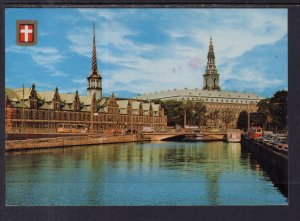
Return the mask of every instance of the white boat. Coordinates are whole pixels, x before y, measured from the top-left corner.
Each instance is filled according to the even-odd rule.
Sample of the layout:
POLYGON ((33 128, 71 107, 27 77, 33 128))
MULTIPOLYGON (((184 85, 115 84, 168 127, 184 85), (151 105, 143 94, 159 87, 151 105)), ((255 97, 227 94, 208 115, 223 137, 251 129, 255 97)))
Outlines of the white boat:
POLYGON ((199 140, 204 140, 204 135, 199 133, 200 134, 196 134, 196 138, 194 139, 199 140))
POLYGON ((227 142, 241 142, 241 130, 237 129, 228 129, 227 132, 227 142))

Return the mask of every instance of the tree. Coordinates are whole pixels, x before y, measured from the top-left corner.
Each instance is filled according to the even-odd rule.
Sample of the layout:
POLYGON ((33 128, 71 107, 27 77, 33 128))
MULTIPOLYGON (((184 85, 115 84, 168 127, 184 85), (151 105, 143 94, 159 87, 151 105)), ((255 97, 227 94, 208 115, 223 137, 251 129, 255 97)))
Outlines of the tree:
POLYGON ((238 117, 237 124, 237 128, 241 129, 245 131, 247 130, 248 126, 248 115, 247 111, 243 111, 241 112, 240 112, 238 117))
POLYGON ((271 129, 281 130, 285 130, 287 126, 287 91, 283 90, 282 91, 278 91, 274 94, 272 98, 268 98, 260 101, 258 104, 258 112, 262 114, 264 116, 263 121, 264 119, 264 128, 271 129))
POLYGON ((270 111, 272 116, 272 121, 273 127, 275 127, 277 129, 282 130, 286 129, 287 125, 287 91, 281 90, 283 91, 277 91, 273 96, 271 99, 271 101, 272 107, 270 111))
POLYGON ((220 116, 220 112, 219 110, 215 110, 215 111, 209 113, 208 118, 211 122, 212 121, 213 126, 217 126, 219 122, 220 116))
POLYGON ((207 124, 206 119, 206 114, 207 112, 206 107, 203 103, 197 102, 195 103, 194 104, 194 110, 195 112, 194 117, 195 121, 195 125, 202 126, 206 125, 207 124))
POLYGON ((263 117, 262 122, 263 128, 264 130, 269 127, 269 126, 272 122, 271 110, 271 106, 272 106, 270 102, 270 98, 268 98, 260 101, 257 106, 258 106, 258 112, 262 114, 263 117))
POLYGON ((234 115, 230 109, 227 108, 221 111, 221 118, 223 122, 224 123, 226 128, 227 128, 230 123, 234 120, 234 115))
POLYGON ((156 101, 154 102, 160 103, 165 110, 165 112, 167 116, 167 124, 170 126, 180 125, 183 126, 184 122, 184 112, 186 111, 187 126, 188 125, 204 125, 205 123, 205 119, 206 107, 200 102, 195 102, 187 101, 187 102, 172 100, 168 100, 166 101, 156 101))
POLYGON ((182 102, 173 100, 168 100, 170 101, 161 101, 161 104, 164 109, 167 116, 167 123, 169 126, 182 125, 183 125, 183 120, 182 116, 183 112, 182 106, 182 102))

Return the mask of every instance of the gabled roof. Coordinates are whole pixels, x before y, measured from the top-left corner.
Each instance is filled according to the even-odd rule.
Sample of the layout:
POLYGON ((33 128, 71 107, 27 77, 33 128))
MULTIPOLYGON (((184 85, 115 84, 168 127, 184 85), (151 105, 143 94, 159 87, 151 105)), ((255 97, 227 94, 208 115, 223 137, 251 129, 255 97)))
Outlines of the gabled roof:
POLYGON ((135 100, 132 100, 131 105, 132 109, 137 110, 139 109, 139 106, 140 102, 135 100))
POLYGON ((64 110, 72 110, 68 104, 67 104, 61 109, 64 110))
POLYGON ((148 111, 150 107, 150 103, 143 103, 142 106, 144 111, 148 111))
POLYGON ((41 109, 53 109, 53 105, 51 104, 50 106, 48 103, 44 103, 40 108, 41 109))
MULTIPOLYGON (((5 91, 5 95, 7 95, 11 101, 18 101, 22 99, 23 97, 23 88, 15 88, 17 89, 6 88, 5 91)), ((24 88, 24 100, 27 100, 30 94, 31 90, 31 88, 24 88)))
POLYGON ((39 91, 41 92, 37 92, 39 98, 45 100, 45 102, 49 102, 52 101, 55 91, 39 91))
POLYGON ((127 109, 128 104, 128 100, 117 100, 117 102, 119 106, 120 109, 127 109))
POLYGON ((24 103, 25 104, 21 103, 13 103, 13 105, 12 103, 13 107, 18 108, 23 108, 21 107, 27 108, 28 106, 24 103))

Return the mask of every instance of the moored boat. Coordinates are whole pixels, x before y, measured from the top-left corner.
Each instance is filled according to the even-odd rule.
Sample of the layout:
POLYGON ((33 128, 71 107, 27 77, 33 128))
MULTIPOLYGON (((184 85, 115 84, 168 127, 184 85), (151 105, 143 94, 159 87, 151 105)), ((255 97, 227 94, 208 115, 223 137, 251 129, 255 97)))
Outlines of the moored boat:
POLYGON ((241 130, 237 129, 228 129, 227 132, 227 142, 241 142, 241 130))

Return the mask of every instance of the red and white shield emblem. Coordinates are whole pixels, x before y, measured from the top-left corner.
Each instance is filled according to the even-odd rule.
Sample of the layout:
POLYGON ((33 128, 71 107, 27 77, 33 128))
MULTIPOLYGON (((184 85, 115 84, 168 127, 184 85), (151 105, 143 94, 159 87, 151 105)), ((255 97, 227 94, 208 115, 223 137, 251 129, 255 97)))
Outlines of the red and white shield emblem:
POLYGON ((28 46, 35 45, 37 42, 37 21, 35 20, 17 20, 16 23, 16 41, 18 45, 28 46))
POLYGON ((19 32, 20 30, 19 37, 19 41, 21 42, 25 42, 25 43, 29 42, 33 42, 34 30, 34 25, 32 24, 21 24, 20 27, 19 32))

